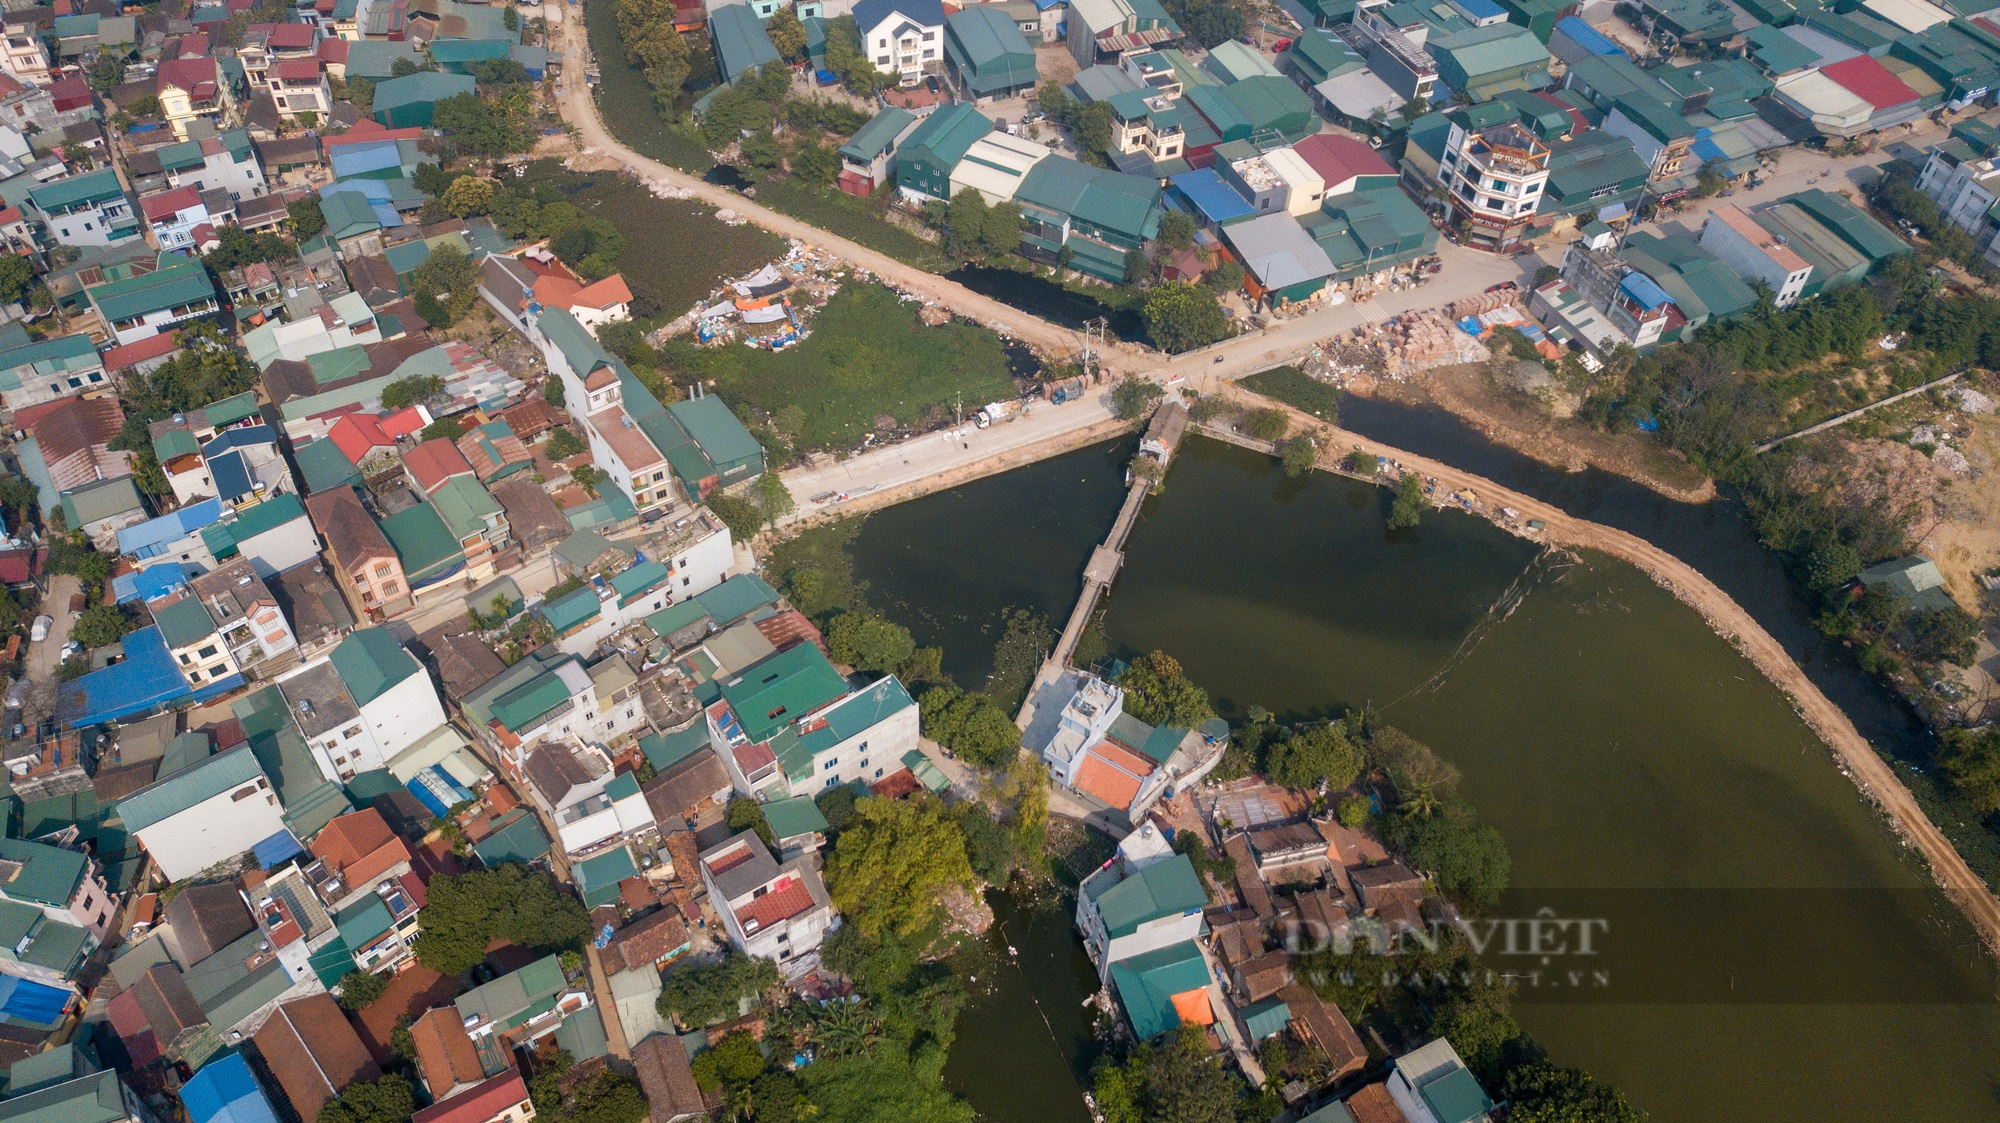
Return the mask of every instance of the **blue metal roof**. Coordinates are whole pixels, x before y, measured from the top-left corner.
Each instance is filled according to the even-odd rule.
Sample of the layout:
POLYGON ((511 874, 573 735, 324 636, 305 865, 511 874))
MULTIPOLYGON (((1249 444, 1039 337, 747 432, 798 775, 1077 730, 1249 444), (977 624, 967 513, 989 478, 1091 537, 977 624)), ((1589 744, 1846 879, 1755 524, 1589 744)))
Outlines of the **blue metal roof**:
MULTIPOLYGON (((135 631, 122 639, 125 660, 79 677, 58 690, 57 716, 79 728, 145 712, 155 706, 190 693, 171 656, 157 625, 135 631)), ((230 680, 240 685, 240 676, 230 676, 230 680)))
POLYGON ((220 520, 223 514, 220 500, 210 498, 148 521, 120 529, 117 533, 119 552, 142 559, 158 554, 163 547, 220 520))
POLYGON ((1203 168, 1170 177, 1170 182, 1177 191, 1202 213, 1199 215, 1211 223, 1220 223, 1254 214, 1256 210, 1212 168, 1203 168))
POLYGON ((1452 0, 1452 5, 1470 19, 1479 20, 1498 18, 1504 18, 1507 14, 1506 10, 1494 0, 1452 0))
POLYGON ((253 425, 224 430, 202 447, 201 451, 204 456, 213 456, 231 449, 273 444, 276 436, 270 425, 253 425))
POLYGON ((1645 274, 1634 271, 1627 274, 1620 284, 1620 289, 1643 308, 1651 309, 1672 302, 1672 298, 1656 283, 1645 274))
POLYGON ((175 562, 158 564, 133 573, 123 574, 113 578, 113 590, 117 602, 123 604, 137 600, 152 601, 186 585, 189 576, 182 564, 175 562))
POLYGON ((247 465, 239 452, 231 451, 206 461, 219 494, 224 498, 233 500, 248 494, 253 490, 247 465))
POLYGON ((1558 21, 1554 27, 1595 56, 1624 55, 1623 50, 1605 36, 1579 17, 1569 16, 1558 21))
POLYGON ((237 1053, 228 1053, 203 1066, 180 1090, 179 1095, 192 1123, 278 1123, 274 1111, 242 1055, 237 1053))
POLYGON ((402 162, 399 147, 395 141, 388 140, 339 146, 330 158, 336 179, 344 179, 369 172, 402 167, 402 162))

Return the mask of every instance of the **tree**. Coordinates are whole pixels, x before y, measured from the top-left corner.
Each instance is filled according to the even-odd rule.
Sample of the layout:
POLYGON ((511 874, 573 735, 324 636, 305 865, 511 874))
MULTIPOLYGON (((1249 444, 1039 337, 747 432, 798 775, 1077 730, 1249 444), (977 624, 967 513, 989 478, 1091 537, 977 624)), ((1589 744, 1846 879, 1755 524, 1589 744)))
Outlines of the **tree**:
POLYGON ((1492 904, 1508 884, 1512 861, 1503 838, 1492 826, 1480 824, 1470 810, 1461 804, 1451 804, 1430 815, 1399 814, 1392 819, 1384 840, 1407 855, 1413 868, 1431 874, 1442 888, 1461 893, 1477 903, 1492 904))
POLYGON ((1388 529, 1393 530, 1412 528, 1419 525, 1424 510, 1430 506, 1421 479, 1415 472, 1403 474, 1395 488, 1387 524, 1388 529))
POLYGON ((979 801, 969 801, 956 807, 960 828, 964 837, 967 858, 976 876, 984 883, 998 885, 1007 881, 1013 865, 1014 847, 1007 833, 994 820, 979 801))
POLYGON ((996 766, 1016 755, 1020 747, 1020 732, 1009 713, 985 694, 967 692, 947 682, 926 691, 919 701, 922 734, 975 765, 996 766))
POLYGON ((498 192, 498 184, 493 180, 468 175, 454 179, 440 200, 454 217, 465 218, 488 213, 498 192))
POLYGON ((675 113, 692 67, 692 52, 674 25, 675 10, 670 0, 617 0, 617 19, 628 62, 640 68, 653 92, 652 100, 657 111, 664 115, 675 113))
POLYGON ((75 624, 71 637, 86 648, 92 650, 116 643, 135 628, 135 622, 126 610, 116 605, 97 605, 86 609, 75 624))
POLYGON ((1279 447, 1280 457, 1286 476, 1296 478, 1308 474, 1317 463, 1317 448, 1311 435, 1302 433, 1283 442, 1279 447))
POLYGON ((526 151, 532 144, 532 136, 512 121, 508 113, 477 93, 468 92, 441 99, 433 107, 433 126, 448 135, 461 152, 469 155, 493 157, 526 151))
POLYGON ((1241 264, 1232 260, 1224 260, 1203 276, 1203 284, 1220 294, 1238 290, 1244 285, 1246 275, 1241 264))
POLYGON ((828 19, 825 24, 827 66, 853 93, 866 97, 895 81, 895 77, 878 70, 863 48, 860 32, 851 14, 828 19))
POLYGON ((707 507, 728 527, 735 542, 749 542, 762 531, 764 521, 762 508, 741 497, 718 491, 710 495, 705 502, 707 507))
POLYGON ((953 257, 962 261, 983 260, 985 254, 983 234, 989 208, 980 192, 968 186, 956 193, 949 202, 945 216, 947 250, 953 257))
MULTIPOLYGON (((790 159, 790 166, 793 176, 809 189, 816 192, 831 186, 837 179, 840 168, 839 157, 834 150, 816 141, 805 141, 795 148, 790 159)), ((780 9, 786 13, 792 9, 780 9)))
POLYGON ((512 862, 493 869, 431 879, 424 926, 415 948, 420 963, 444 975, 457 975, 480 963, 491 941, 500 939, 534 951, 547 952, 579 949, 590 934, 589 921, 576 897, 558 889, 548 876, 512 862))
POLYGON ((1362 754, 1349 738, 1341 725, 1323 723, 1298 732, 1273 748, 1267 771, 1273 781, 1288 787, 1312 790, 1324 782, 1330 790, 1338 791, 1351 785, 1360 773, 1362 754))
POLYGON ((829 832, 836 835, 854 822, 857 797, 852 787, 845 785, 838 785, 824 791, 815 797, 815 803, 822 815, 827 820, 829 832))
POLYGON ((776 840, 760 804, 754 799, 738 796, 730 799, 726 813, 726 825, 734 834, 747 830, 754 831, 767 846, 775 847, 776 840))
POLYGON ((429 295, 445 308, 447 315, 446 327, 464 317, 479 300, 478 289, 481 279, 479 264, 454 244, 438 244, 415 271, 411 281, 412 291, 421 296, 429 295))
POLYGON ((1370 816, 1371 808, 1369 800, 1362 796, 1349 796, 1341 799, 1337 809, 1337 820, 1342 826, 1351 830, 1356 830, 1366 824, 1370 816))
POLYGON ((748 1032, 739 1030, 728 1034, 693 1059, 693 1073, 696 1084, 705 1091, 742 1088, 748 1085, 764 1072, 767 1063, 756 1037, 748 1032))
POLYGON ((937 1075, 943 1059, 914 1068, 911 1056, 901 1051, 879 1049, 852 1057, 815 1062, 798 1073, 813 1109, 812 1123, 974 1123, 976 1115, 972 1107, 946 1090, 937 1075))
POLYGON ((1969 614, 1954 604, 1916 613, 1910 619, 1912 652, 1917 658, 1931 662, 1949 662, 1970 668, 1976 658, 1979 623, 1969 614))
POLYGON ((543 391, 544 401, 561 408, 565 403, 565 393, 562 381, 559 377, 550 376, 546 379, 543 385, 543 391))
POLYGON ((270 232, 249 233, 234 225, 226 225, 217 232, 217 247, 202 255, 202 262, 218 273, 241 268, 256 262, 281 263, 288 262, 296 257, 295 245, 270 232))
POLYGON ((325 221, 317 196, 309 194, 288 202, 287 211, 295 237, 302 241, 318 234, 325 229, 325 221))
POLYGON ((1253 439, 1274 442, 1282 439, 1289 430, 1290 416, 1282 409, 1267 407, 1251 411, 1244 415, 1242 422, 1243 431, 1253 439))
POLYGON ((336 984, 340 990, 339 1003, 342 1008, 351 1012, 360 1010, 379 999, 390 983, 386 977, 371 972, 355 969, 342 976, 336 984))
POLYGON ((442 392, 443 382, 439 376, 413 375, 388 384, 381 392, 381 404, 385 409, 397 410, 434 397, 442 392))
POLYGON ((318 1110, 318 1123, 406 1123, 416 1112, 414 1089, 410 1081, 401 1075, 389 1074, 372 1081, 350 1084, 318 1110))
POLYGON ((795 500, 777 471, 766 471, 759 478, 756 484, 758 499, 766 524, 775 526, 777 522, 790 515, 796 508, 795 500))
POLYGON ((1185 213, 1177 210, 1168 210, 1161 220, 1155 240, 1159 246, 1169 249, 1184 249, 1192 246, 1195 230, 1192 218, 1185 213))
POLYGON ((1124 710, 1139 720, 1156 726, 1167 725, 1192 729, 1216 716, 1207 693, 1188 679, 1179 662, 1158 650, 1135 659, 1116 682, 1125 691, 1124 710))
POLYGON ((1950 729, 1942 735, 1937 756, 1941 768, 1958 793, 1987 814, 2000 809, 2000 726, 1988 726, 1980 730, 1950 729))
POLYGON ((1149 294, 1142 310, 1149 334, 1156 345, 1169 352, 1181 352, 1213 343, 1228 335, 1228 323, 1213 290, 1191 282, 1170 282, 1158 286, 1149 294))
POLYGON ((1112 111, 1108 101, 1096 101, 1075 110, 1072 122, 1072 137, 1080 158, 1100 166, 1106 164, 1105 154, 1111 143, 1112 111))
POLYGON ((1579 1069, 1565 1068, 1538 1061, 1517 1068, 1507 1076, 1504 1094, 1513 1106, 1509 1116, 1511 1123, 1643 1123, 1645 1116, 1627 1102, 1622 1092, 1579 1069))
POLYGON ((807 33, 795 12, 789 7, 783 7, 765 24, 765 29, 773 45, 786 62, 795 64, 805 61, 807 49, 807 33))
POLYGON ((847 612, 834 619, 826 635, 828 652, 835 661, 852 666, 859 670, 891 673, 915 652, 915 643, 907 628, 873 616, 856 612, 847 612))
POLYGON ((610 480, 608 473, 591 465, 579 465, 569 471, 573 482, 582 488, 593 497, 599 497, 602 485, 610 480))
POLYGON ((123 55, 111 50, 101 50, 87 71, 87 83, 92 90, 100 94, 107 93, 123 83, 127 67, 127 61, 123 55))
POLYGON ((25 255, 15 254, 0 255, 0 303, 12 303, 25 301, 38 283, 32 262, 25 255))
MULTIPOLYGON (((550 431, 545 442, 545 451, 552 460, 565 460, 586 451, 585 443, 567 426, 557 426, 550 431)), ((550 384, 557 384, 553 379, 550 384)))
POLYGON ((1114 387, 1112 393, 1112 407, 1114 415, 1122 420, 1135 420, 1148 414, 1164 395, 1165 391, 1158 383, 1138 376, 1126 376, 1114 387))
POLYGON ((697 1027, 736 1016, 742 999, 754 997, 780 983, 776 962, 765 958, 748 956, 732 950, 719 962, 708 964, 686 964, 665 974, 656 1007, 660 1015, 678 1018, 685 1025, 697 1027))
POLYGON ((1043 82, 1037 89, 1036 97, 1042 113, 1057 121, 1065 121, 1073 111, 1073 101, 1061 82, 1052 78, 1043 82))
POLYGON ((827 866, 829 890, 835 905, 865 939, 887 932, 908 936, 931 924, 945 891, 957 887, 970 889, 977 884, 966 856, 962 832, 942 801, 927 795, 912 800, 860 799, 856 805, 857 822, 841 835, 827 866))
POLYGON ((1050 794, 1050 774, 1047 765, 1037 757, 1017 755, 1005 773, 996 793, 1013 807, 1012 835, 1015 846, 1019 853, 1031 862, 1041 857, 1045 849, 1050 794))

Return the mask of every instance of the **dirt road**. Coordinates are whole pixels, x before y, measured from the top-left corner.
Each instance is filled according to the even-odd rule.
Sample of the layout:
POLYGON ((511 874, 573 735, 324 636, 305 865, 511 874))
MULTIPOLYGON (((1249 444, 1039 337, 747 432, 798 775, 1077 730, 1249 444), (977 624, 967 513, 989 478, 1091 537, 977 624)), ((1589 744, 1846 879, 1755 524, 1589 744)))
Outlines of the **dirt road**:
POLYGON ((52 616, 52 624, 46 639, 38 643, 29 643, 25 661, 26 675, 31 685, 28 705, 25 710, 27 724, 31 727, 53 712, 61 648, 70 638, 74 622, 69 610, 70 599, 82 589, 78 580, 69 574, 50 576, 48 591, 36 613, 52 616))
POLYGON ((1468 488, 1490 507, 1505 506, 1519 511, 1521 520, 1543 520, 1550 543, 1593 549, 1630 562, 1704 617, 1715 631, 1729 641, 1792 701, 1798 714, 1832 750, 1864 794, 1874 801, 1904 838, 1924 855, 1939 886, 1972 922, 1990 948, 2000 954, 2000 901, 1971 869, 1845 713, 1819 690, 1781 645, 1749 613, 1699 571, 1668 552, 1632 534, 1572 516, 1561 509, 1477 476, 1341 429, 1326 427, 1305 413, 1239 389, 1233 394, 1258 406, 1284 407, 1301 423, 1328 433, 1325 454, 1331 459, 1355 450, 1391 458, 1412 470, 1437 479, 1441 494, 1468 488))

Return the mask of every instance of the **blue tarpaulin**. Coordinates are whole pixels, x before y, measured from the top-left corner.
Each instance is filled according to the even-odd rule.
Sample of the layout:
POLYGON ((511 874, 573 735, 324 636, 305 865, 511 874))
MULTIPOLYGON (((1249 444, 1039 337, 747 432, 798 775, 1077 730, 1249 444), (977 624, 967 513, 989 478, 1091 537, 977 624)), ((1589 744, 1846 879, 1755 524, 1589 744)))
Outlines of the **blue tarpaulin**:
POLYGON ((304 849, 289 830, 282 830, 255 844, 252 849, 260 867, 267 870, 290 858, 304 853, 304 849))
POLYGON ((1672 298, 1655 282, 1645 274, 1634 271, 1626 274, 1620 283, 1620 289, 1643 309, 1656 308, 1672 302, 1672 298))
POLYGON ((440 765, 434 765, 419 772, 407 782, 406 786, 417 799, 436 816, 444 818, 452 806, 472 798, 472 793, 454 779, 440 765))
POLYGON ((0 976, 0 1010, 10 1022, 26 1023, 50 1027, 60 1020, 71 997, 71 991, 34 982, 13 975, 0 976))

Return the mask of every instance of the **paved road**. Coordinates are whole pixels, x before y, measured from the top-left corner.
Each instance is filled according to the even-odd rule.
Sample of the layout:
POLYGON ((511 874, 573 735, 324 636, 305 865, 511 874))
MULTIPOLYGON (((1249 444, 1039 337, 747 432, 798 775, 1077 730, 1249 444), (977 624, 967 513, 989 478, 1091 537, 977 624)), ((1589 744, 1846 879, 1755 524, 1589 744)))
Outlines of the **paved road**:
POLYGON ((35 612, 53 617, 48 637, 39 643, 29 643, 25 660, 26 676, 31 685, 28 704, 24 711, 30 728, 53 711, 60 651, 71 635, 74 620, 69 611, 70 599, 82 589, 78 579, 71 575, 62 574, 50 576, 49 591, 35 612))

